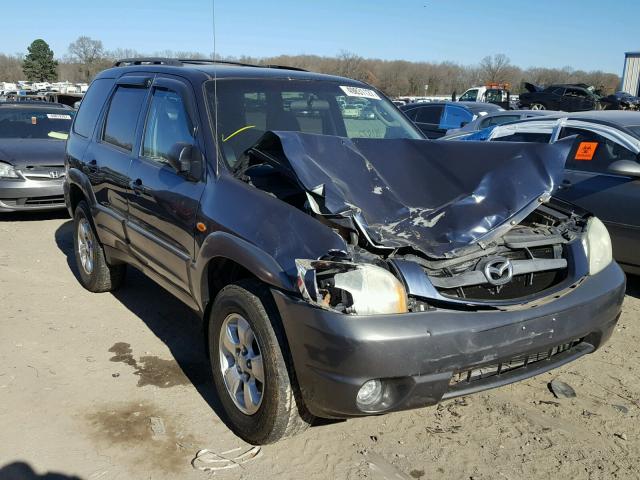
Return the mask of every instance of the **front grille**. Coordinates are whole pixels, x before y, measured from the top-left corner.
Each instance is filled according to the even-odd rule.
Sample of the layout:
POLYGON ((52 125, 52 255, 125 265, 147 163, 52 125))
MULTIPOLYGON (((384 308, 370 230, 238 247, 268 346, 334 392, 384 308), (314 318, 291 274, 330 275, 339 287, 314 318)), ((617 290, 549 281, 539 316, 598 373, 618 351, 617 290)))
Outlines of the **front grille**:
MULTIPOLYGON (((563 269, 542 271, 514 275, 511 281, 506 284, 498 286, 487 283, 452 288, 436 287, 442 296, 470 300, 506 300, 517 299, 542 292, 558 284, 567 278, 568 268, 563 269)), ((551 259, 562 258, 562 247, 542 246, 523 250, 509 250, 497 254, 510 260, 551 259)), ((475 264, 469 264, 445 271, 435 272, 429 272, 429 276, 440 278, 453 277, 475 269, 481 260, 475 264)))
POLYGON ((516 299, 541 292, 557 284, 566 278, 566 270, 561 271, 553 271, 537 272, 514 276, 512 280, 507 284, 498 287, 488 284, 469 286, 452 289, 443 289, 439 292, 445 296, 476 300, 489 300, 493 299, 498 300, 516 299))
POLYGON ((452 377, 449 383, 450 387, 461 387, 465 384, 469 384, 479 380, 497 376, 503 374, 547 360, 551 360, 557 355, 572 349, 583 341, 583 339, 577 339, 572 341, 555 346, 547 350, 531 354, 517 356, 499 363, 491 364, 476 368, 463 370, 455 373, 452 377))
POLYGON ((62 194, 57 196, 48 196, 42 197, 26 198, 23 205, 33 205, 31 206, 40 205, 44 206, 49 205, 58 205, 66 203, 62 194))
POLYGON ((59 181, 63 179, 65 175, 61 175, 57 177, 44 176, 28 175, 24 175, 25 178, 29 180, 42 181, 59 181))
POLYGON ((64 166, 60 165, 42 165, 40 166, 27 166, 22 172, 24 177, 31 180, 42 181, 55 181, 64 178, 65 172, 64 166))

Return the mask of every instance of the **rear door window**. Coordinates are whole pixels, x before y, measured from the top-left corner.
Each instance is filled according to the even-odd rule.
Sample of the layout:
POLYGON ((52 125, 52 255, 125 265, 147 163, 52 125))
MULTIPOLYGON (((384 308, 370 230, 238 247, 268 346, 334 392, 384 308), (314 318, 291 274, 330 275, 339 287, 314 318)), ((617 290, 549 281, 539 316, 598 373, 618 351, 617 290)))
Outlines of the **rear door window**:
POLYGON ((500 115, 492 117, 483 120, 483 127, 499 125, 519 120, 520 119, 520 115, 500 115))
POLYGON ((567 164, 567 168, 584 171, 606 173, 610 164, 619 160, 627 160, 636 161, 636 155, 628 149, 617 143, 596 133, 585 129, 573 128, 564 128, 559 136, 563 138, 576 135, 577 137, 568 159, 567 164))
POLYGON ((473 114, 467 110, 458 106, 452 105, 447 105, 444 110, 440 123, 439 128, 448 130, 449 129, 459 128, 473 120, 473 114))
POLYGON ((584 98, 588 98, 589 94, 584 90, 575 88, 567 88, 565 92, 565 96, 571 97, 584 98))
POLYGON ((131 151, 135 142, 135 135, 136 127, 141 108, 147 93, 147 89, 119 85, 112 97, 106 119, 102 139, 103 141, 128 151, 131 151))
POLYGON ((442 116, 443 110, 443 106, 433 105, 427 105, 416 109, 417 111, 415 121, 419 123, 423 123, 439 125, 442 116))
POLYGON ((114 79, 98 79, 93 81, 87 92, 83 98, 76 116, 73 126, 73 131, 78 134, 84 137, 90 137, 93 132, 99 115, 111 89, 115 81, 114 79))
POLYGON ((516 133, 495 138, 491 141, 510 142, 516 142, 539 143, 549 143, 551 138, 551 134, 546 133, 532 132, 516 132, 516 133))

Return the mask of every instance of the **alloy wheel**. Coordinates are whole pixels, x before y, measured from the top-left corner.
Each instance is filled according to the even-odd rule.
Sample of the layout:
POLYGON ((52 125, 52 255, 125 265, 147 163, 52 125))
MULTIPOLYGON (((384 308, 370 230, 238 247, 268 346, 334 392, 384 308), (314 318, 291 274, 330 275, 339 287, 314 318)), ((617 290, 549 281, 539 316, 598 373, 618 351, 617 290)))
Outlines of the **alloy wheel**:
POLYGON ((222 325, 219 338, 219 347, 220 369, 226 388, 236 407, 244 414, 252 415, 257 412, 263 400, 265 383, 263 359, 257 337, 246 319, 237 313, 232 313, 226 317, 222 325))
POLYGON ((93 273, 95 259, 94 254, 95 242, 91 226, 86 218, 81 218, 78 224, 77 238, 78 242, 78 250, 81 266, 86 273, 90 275, 93 273))

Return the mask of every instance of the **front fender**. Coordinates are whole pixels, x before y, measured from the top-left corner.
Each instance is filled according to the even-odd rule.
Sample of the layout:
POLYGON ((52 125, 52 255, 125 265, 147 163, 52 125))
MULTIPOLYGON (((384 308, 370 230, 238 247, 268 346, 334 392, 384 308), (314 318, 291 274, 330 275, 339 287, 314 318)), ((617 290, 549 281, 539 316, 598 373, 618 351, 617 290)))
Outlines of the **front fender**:
POLYGON ((209 289, 207 273, 207 267, 210 261, 217 258, 223 258, 234 262, 246 269, 262 281, 271 286, 288 291, 296 291, 291 278, 286 273, 280 264, 270 255, 247 241, 226 232, 217 231, 209 234, 203 243, 196 261, 193 266, 194 270, 192 277, 193 287, 193 293, 197 296, 196 300, 202 312, 209 300, 209 289))

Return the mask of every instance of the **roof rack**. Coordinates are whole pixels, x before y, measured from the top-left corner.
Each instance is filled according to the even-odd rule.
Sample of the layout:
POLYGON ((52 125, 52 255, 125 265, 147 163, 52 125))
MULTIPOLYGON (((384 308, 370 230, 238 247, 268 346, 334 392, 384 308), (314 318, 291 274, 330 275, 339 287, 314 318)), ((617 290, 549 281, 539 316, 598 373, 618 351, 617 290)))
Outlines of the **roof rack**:
POLYGON ((27 99, 29 100, 13 101, 0 101, 0 107, 7 106, 26 106, 24 107, 33 106, 45 106, 54 108, 58 107, 59 108, 61 107, 65 109, 73 109, 71 106, 57 102, 53 102, 42 100, 35 100, 27 99))
POLYGON ((269 64, 260 65, 226 60, 200 59, 183 59, 156 57, 141 57, 139 58, 130 58, 118 60, 114 63, 114 67, 120 67, 146 65, 184 66, 185 64, 200 65, 209 64, 213 65, 216 64, 263 68, 269 68, 298 71, 308 71, 301 68, 288 66, 269 64))

